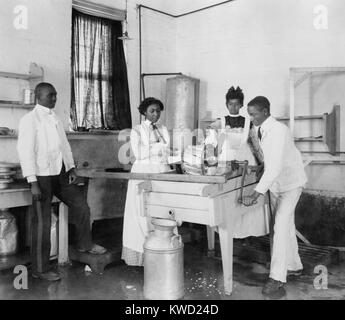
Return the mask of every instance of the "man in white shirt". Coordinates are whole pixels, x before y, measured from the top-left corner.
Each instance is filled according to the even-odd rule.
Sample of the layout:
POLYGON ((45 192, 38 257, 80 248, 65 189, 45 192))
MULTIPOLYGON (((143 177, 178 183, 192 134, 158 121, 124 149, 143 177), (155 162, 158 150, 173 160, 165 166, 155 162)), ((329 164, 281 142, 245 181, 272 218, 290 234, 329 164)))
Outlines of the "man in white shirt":
POLYGON ((264 172, 252 195, 243 198, 243 203, 248 206, 253 205, 259 197, 270 191, 271 201, 271 205, 274 215, 274 227, 273 248, 272 252, 269 278, 263 289, 263 294, 275 297, 279 297, 285 295, 284 285, 288 272, 300 272, 303 268, 298 252, 298 247, 295 230, 294 216, 295 208, 302 192, 302 188, 305 184, 307 180, 301 155, 296 147, 292 136, 288 127, 278 121, 270 115, 270 104, 267 98, 262 96, 258 96, 248 103, 248 112, 254 125, 258 128, 258 135, 264 158, 264 172))
POLYGON ((20 122, 17 148, 24 178, 26 177, 31 186, 34 210, 32 220, 31 251, 32 273, 33 277, 50 281, 60 280, 59 274, 49 269, 51 220, 51 200, 54 195, 70 207, 71 216, 76 228, 78 251, 95 254, 102 254, 106 252, 105 248, 92 243, 90 225, 90 211, 83 193, 77 185, 78 181, 71 149, 61 122, 53 111, 57 98, 57 93, 53 85, 46 83, 41 83, 36 86, 35 91, 37 103, 34 109, 23 117, 20 122))

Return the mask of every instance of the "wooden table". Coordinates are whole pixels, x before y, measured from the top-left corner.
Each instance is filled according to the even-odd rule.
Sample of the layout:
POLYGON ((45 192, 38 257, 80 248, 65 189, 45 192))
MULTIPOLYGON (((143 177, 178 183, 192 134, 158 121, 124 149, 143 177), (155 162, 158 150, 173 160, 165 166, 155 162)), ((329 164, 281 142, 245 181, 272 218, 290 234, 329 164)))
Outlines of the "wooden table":
MULTIPOLYGON (((269 233, 267 217, 263 197, 260 197, 257 204, 251 207, 246 207, 239 203, 238 199, 241 194, 241 184, 242 176, 238 174, 223 176, 196 176, 171 173, 152 174, 140 173, 109 173, 102 170, 90 170, 84 169, 78 171, 78 175, 89 178, 130 179, 146 180, 138 184, 137 189, 141 203, 141 211, 145 216, 172 219, 183 222, 188 222, 202 224, 208 226, 208 243, 209 249, 214 249, 214 230, 219 231, 224 281, 225 294, 231 294, 232 290, 233 258, 233 237, 260 236, 269 233)), ((253 173, 246 176, 243 189, 245 194, 251 193, 257 182, 255 174, 253 173)))
MULTIPOLYGON (((0 191, 0 209, 14 208, 19 207, 24 207, 28 206, 28 210, 32 210, 32 195, 30 190, 28 184, 24 183, 13 183, 6 189, 0 191)), ((52 202, 59 202, 59 231, 58 240, 59 238, 58 247, 58 260, 59 264, 64 264, 68 262, 68 207, 54 197, 52 202)))

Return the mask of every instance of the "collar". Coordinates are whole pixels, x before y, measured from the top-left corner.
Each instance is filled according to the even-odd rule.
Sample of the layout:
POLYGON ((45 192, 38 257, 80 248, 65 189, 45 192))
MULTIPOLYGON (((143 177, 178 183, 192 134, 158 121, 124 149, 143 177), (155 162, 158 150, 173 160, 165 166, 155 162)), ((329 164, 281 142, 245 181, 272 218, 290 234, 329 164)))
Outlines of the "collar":
POLYGON ((232 117, 239 117, 242 115, 238 114, 233 114, 229 113, 229 116, 232 117))
POLYGON ((146 119, 142 122, 148 127, 150 127, 151 123, 149 120, 146 119))
POLYGON ((270 116, 260 125, 262 126, 258 126, 261 128, 261 132, 265 132, 269 130, 272 126, 275 120, 272 116, 270 116))
MULTIPOLYGON (((145 119, 143 123, 148 127, 151 128, 151 126, 152 122, 146 119, 145 119)), ((158 128, 158 121, 155 123, 154 123, 158 128)))
POLYGON ((36 111, 37 109, 40 113, 47 114, 51 115, 55 113, 54 112, 53 110, 43 106, 39 104, 36 104, 36 111))

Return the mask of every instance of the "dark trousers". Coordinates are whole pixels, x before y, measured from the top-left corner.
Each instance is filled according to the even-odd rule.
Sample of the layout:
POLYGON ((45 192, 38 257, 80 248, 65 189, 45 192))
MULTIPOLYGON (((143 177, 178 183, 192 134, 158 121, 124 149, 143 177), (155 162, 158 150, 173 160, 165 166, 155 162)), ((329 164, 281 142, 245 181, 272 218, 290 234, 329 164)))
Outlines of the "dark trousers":
POLYGON ((68 183, 68 176, 63 165, 61 173, 55 176, 37 176, 37 180, 42 194, 42 200, 33 202, 33 211, 31 232, 31 253, 32 271, 37 272, 45 272, 49 270, 49 264, 51 245, 50 237, 51 229, 51 203, 54 195, 69 207, 69 213, 71 216, 71 222, 76 225, 77 246, 86 250, 91 248, 92 243, 90 225, 90 210, 88 206, 83 192, 80 187, 68 183))

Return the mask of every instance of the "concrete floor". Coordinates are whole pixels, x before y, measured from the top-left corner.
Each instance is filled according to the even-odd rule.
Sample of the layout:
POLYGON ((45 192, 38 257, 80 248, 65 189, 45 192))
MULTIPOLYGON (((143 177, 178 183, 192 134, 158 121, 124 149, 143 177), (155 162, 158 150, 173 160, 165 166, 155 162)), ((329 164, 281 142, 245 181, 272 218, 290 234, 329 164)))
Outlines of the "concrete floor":
MULTIPOLYGON (((13 283, 14 279, 17 275, 12 270, 0 271, 0 300, 54 299, 61 300, 89 299, 112 300, 143 300, 143 267, 128 267, 122 261, 108 265, 101 276, 94 273, 85 271, 85 265, 75 261, 69 266, 57 267, 62 277, 61 281, 53 283, 42 281, 29 277, 27 290, 19 290, 14 288, 13 283)), ((185 295, 183 300, 263 300, 264 298, 261 293, 262 286, 267 278, 268 270, 265 265, 234 257, 234 284, 232 296, 228 296, 224 294, 221 260, 216 258, 207 257, 205 238, 197 242, 186 243, 184 251, 185 265, 185 295)), ((332 300, 345 299, 345 261, 328 267, 328 289, 317 290, 314 286, 314 280, 317 275, 310 272, 289 280, 286 286, 287 295, 282 300, 332 300)))

